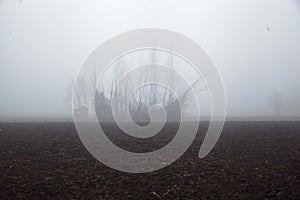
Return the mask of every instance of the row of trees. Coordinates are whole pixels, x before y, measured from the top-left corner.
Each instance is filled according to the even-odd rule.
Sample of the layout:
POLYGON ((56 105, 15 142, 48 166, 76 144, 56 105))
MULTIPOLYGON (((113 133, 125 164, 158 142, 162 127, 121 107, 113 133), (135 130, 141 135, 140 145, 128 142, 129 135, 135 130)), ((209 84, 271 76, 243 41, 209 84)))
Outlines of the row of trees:
MULTIPOLYGON (((148 111, 152 105, 159 104, 165 108, 167 114, 168 120, 179 120, 181 109, 180 111, 179 100, 185 103, 189 102, 191 89, 194 89, 198 92, 205 90, 205 86, 201 77, 194 81, 189 88, 180 88, 180 86, 176 85, 174 78, 174 59, 173 54, 159 55, 158 50, 151 50, 147 55, 140 59, 144 63, 152 63, 153 67, 145 69, 139 77, 138 76, 140 82, 145 83, 149 80, 157 80, 164 77, 167 87, 163 87, 157 84, 151 84, 143 86, 134 92, 128 100, 128 84, 132 84, 127 80, 122 85, 118 85, 118 81, 130 66, 124 57, 119 58, 112 67, 105 80, 101 80, 97 83, 96 73, 92 76, 92 80, 79 79, 77 88, 74 92, 77 98, 73 100, 73 107, 75 114, 87 114, 89 110, 90 106, 94 106, 98 119, 103 120, 113 120, 112 113, 111 101, 114 97, 115 102, 114 109, 117 114, 123 114, 129 110, 132 118, 136 121, 140 120, 145 121, 149 120, 148 111), (161 63, 163 59, 167 64, 170 69, 168 73, 163 74, 154 67, 157 62, 161 63), (171 90, 179 92, 176 97, 171 90), (92 84, 88 84, 89 81, 92 84)), ((74 81, 72 81, 68 88, 68 97, 71 98, 74 81)))

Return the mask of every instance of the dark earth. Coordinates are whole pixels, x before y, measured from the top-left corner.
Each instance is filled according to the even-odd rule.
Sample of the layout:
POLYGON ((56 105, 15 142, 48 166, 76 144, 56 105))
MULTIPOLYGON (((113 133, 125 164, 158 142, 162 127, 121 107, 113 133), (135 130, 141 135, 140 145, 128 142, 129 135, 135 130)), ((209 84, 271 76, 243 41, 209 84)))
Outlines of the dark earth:
MULTIPOLYGON (((133 174, 117 171, 106 166, 98 161, 89 154, 79 139, 73 123, 0 123, 0 152, 1 156, 0 167, 0 199, 140 199, 277 199, 300 199, 300 122, 226 122, 223 132, 217 144, 207 157, 199 159, 198 154, 208 123, 201 123, 197 138, 185 154, 170 166, 154 172, 142 174, 133 174)), ((170 141, 176 132, 177 124, 167 124, 160 134, 149 139, 134 139, 122 133, 117 127, 110 123, 103 123, 103 127, 107 131, 107 135, 114 143, 127 150, 132 150, 138 152, 144 152, 159 149, 170 141)))

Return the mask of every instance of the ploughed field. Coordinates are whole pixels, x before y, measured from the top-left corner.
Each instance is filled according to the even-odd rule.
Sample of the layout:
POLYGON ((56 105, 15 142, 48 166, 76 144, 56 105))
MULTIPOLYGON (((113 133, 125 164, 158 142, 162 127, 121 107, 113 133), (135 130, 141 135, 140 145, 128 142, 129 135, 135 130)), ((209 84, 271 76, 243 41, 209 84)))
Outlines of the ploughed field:
MULTIPOLYGON (((184 155, 170 166, 154 172, 142 174, 132 174, 117 171, 106 166, 90 155, 81 142, 72 122, 66 123, 0 123, 0 199, 300 199, 300 122, 226 122, 221 136, 217 144, 207 157, 199 160, 198 153, 209 123, 201 122, 197 136, 192 145, 184 155)), ((111 141, 126 150, 137 152, 144 152, 156 150, 169 143, 177 132, 178 123, 168 123, 162 131, 155 136, 147 139, 135 139, 123 133, 113 123, 103 123, 103 127, 111 141)))

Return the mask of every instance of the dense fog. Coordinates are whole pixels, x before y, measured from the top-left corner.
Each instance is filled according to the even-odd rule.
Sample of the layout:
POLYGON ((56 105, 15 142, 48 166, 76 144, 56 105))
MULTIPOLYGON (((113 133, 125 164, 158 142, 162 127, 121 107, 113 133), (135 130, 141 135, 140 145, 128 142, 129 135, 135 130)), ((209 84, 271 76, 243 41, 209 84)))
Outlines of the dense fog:
MULTIPOLYGON (((45 1, 31 0, 0 0, 0 120, 57 119, 71 119, 71 99, 69 93, 70 85, 80 68, 91 52, 103 42, 120 33, 140 28, 151 27, 173 30, 187 36, 196 42, 205 50, 217 67, 225 85, 227 100, 227 117, 237 119, 236 117, 255 119, 294 119, 300 117, 300 5, 298 0, 289 1, 271 0, 242 1, 237 0, 223 1, 161 1, 157 0, 151 1, 144 0, 100 1, 93 0, 87 1, 67 1, 49 0, 45 1)), ((198 95, 203 101, 204 115, 209 115, 210 105, 207 90, 198 95)), ((186 112, 192 112, 193 106, 186 106, 186 112)), ((178 60, 176 67, 185 69, 178 60)))

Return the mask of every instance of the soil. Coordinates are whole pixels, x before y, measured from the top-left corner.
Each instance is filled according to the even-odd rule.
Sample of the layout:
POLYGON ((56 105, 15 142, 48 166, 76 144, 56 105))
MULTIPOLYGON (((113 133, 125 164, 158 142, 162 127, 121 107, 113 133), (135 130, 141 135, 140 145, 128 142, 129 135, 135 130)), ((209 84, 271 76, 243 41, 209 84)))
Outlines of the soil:
MULTIPOLYGON (((154 172, 141 174, 134 174, 117 171, 106 166, 90 155, 81 142, 72 122, 64 123, 0 123, 0 199, 140 199, 277 199, 300 199, 300 122, 226 122, 221 136, 217 144, 207 157, 198 159, 198 154, 208 123, 202 123, 196 139, 186 153, 170 166, 154 172)), ((104 123, 104 129, 109 131, 108 136, 114 143, 127 150, 138 152, 151 151, 160 148, 170 141, 176 132, 177 124, 169 124, 157 136, 144 140, 131 138, 125 135, 114 125, 110 123, 104 123)))

